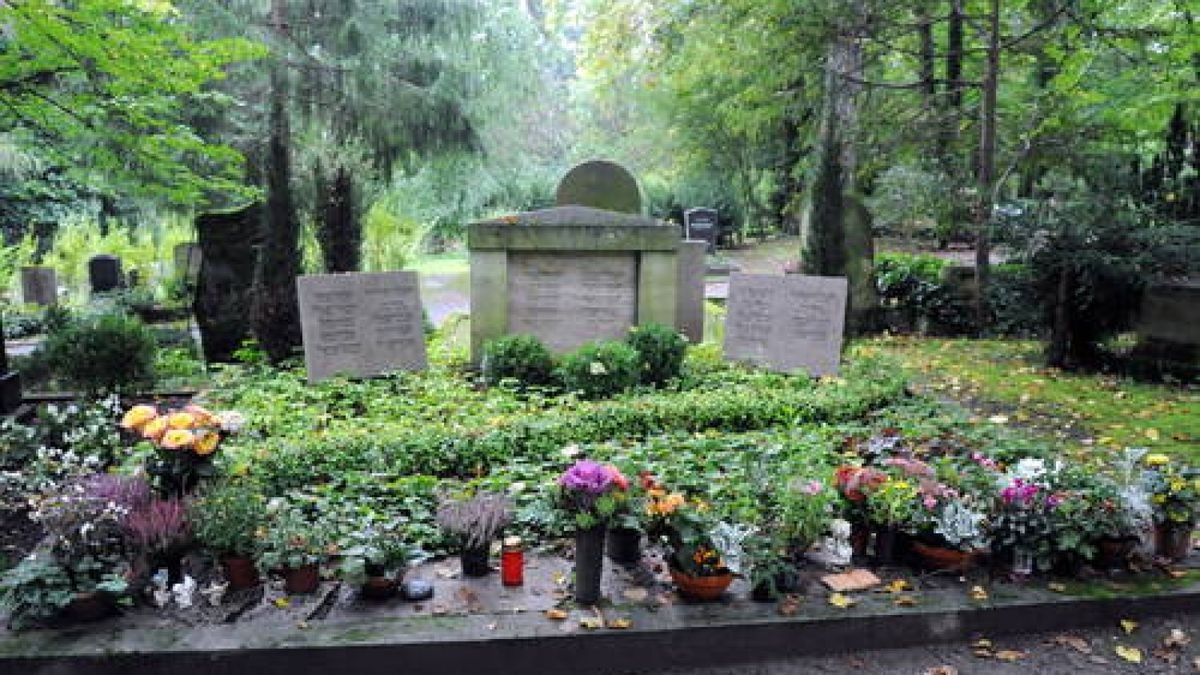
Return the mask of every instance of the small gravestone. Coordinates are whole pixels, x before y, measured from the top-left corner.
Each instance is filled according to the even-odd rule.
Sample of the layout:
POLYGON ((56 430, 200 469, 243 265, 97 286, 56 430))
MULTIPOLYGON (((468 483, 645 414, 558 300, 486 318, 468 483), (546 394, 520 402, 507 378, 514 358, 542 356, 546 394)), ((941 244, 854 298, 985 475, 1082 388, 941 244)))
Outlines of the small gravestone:
POLYGON ((819 277, 795 275, 780 276, 731 274, 725 333, 724 353, 727 359, 744 362, 782 372, 805 371, 814 376, 836 375, 839 364, 847 301, 847 280, 841 277, 819 277))
POLYGON ((23 301, 27 304, 42 306, 52 306, 58 303, 58 284, 56 270, 50 267, 43 267, 29 266, 21 268, 21 281, 23 301))
POLYGON ((202 254, 193 305, 205 358, 210 363, 232 361, 234 353, 251 337, 250 322, 255 262, 262 238, 262 204, 255 203, 244 207, 225 211, 199 214, 194 221, 202 254))
POLYGON ((581 206, 624 213, 641 214, 641 196, 636 180, 628 170, 613 162, 598 160, 580 164, 569 171, 558 186, 556 200, 558 206, 581 206))
POLYGON ((705 255, 707 244, 702 241, 684 241, 679 244, 677 257, 678 265, 677 319, 675 324, 678 330, 693 343, 701 343, 704 337, 704 328, 705 276, 706 272, 705 255))
POLYGON ((1152 367, 1151 372, 1172 372, 1185 379, 1193 379, 1200 376, 1200 277, 1154 284, 1146 290, 1142 301, 1137 329, 1138 343, 1132 354, 1136 365, 1152 367))
POLYGON ((176 245, 173 250, 174 267, 176 276, 182 278, 190 283, 195 281, 199 275, 202 259, 200 245, 194 242, 184 242, 176 245))
POLYGON ((112 291, 120 288, 122 281, 122 267, 120 258, 110 255, 96 255, 88 260, 89 282, 93 293, 100 293, 112 291))
POLYGON ((685 226, 685 238, 689 240, 703 241, 706 243, 708 252, 714 252, 720 232, 719 227, 718 212, 714 209, 701 207, 687 210, 684 214, 685 226))
POLYGON ((418 279, 416 272, 387 272, 368 274, 360 273, 304 276, 297 279, 306 365, 310 383, 340 374, 359 377, 370 377, 397 370, 424 370, 427 365, 418 279))

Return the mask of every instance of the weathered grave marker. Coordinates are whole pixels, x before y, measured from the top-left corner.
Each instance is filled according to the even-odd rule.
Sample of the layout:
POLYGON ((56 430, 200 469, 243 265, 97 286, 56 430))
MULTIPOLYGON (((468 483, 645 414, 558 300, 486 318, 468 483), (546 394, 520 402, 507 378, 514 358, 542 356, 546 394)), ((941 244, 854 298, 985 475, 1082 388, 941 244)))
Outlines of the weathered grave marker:
POLYGON ((373 376, 396 370, 424 370, 427 364, 418 280, 416 272, 386 272, 301 276, 297 281, 306 365, 310 382, 320 381, 339 374, 361 377, 373 376))
POLYGON ((91 257, 88 262, 89 282, 93 293, 109 292, 118 289, 122 284, 122 267, 120 258, 115 256, 102 254, 91 257))
POLYGON ((56 270, 50 267, 32 266, 21 267, 21 282, 23 303, 41 306, 52 306, 57 304, 58 296, 58 283, 56 270))
POLYGON ((690 240, 705 241, 709 253, 714 252, 720 233, 718 212, 714 209, 703 207, 688 209, 684 214, 685 226, 685 238, 690 240))
POLYGON ((641 196, 636 180, 628 170, 613 162, 598 160, 583 163, 570 170, 559 184, 556 195, 557 206, 581 206, 610 211, 633 214, 641 214, 641 196))
POLYGON ((834 375, 838 370, 846 310, 847 280, 840 277, 816 277, 796 275, 779 276, 731 274, 725 333, 724 353, 727 359, 745 362, 783 372, 803 370, 814 376, 834 375))
POLYGON ((676 328, 694 343, 701 343, 704 337, 706 254, 707 244, 702 241, 684 241, 679 244, 677 256, 678 276, 677 309, 676 328))

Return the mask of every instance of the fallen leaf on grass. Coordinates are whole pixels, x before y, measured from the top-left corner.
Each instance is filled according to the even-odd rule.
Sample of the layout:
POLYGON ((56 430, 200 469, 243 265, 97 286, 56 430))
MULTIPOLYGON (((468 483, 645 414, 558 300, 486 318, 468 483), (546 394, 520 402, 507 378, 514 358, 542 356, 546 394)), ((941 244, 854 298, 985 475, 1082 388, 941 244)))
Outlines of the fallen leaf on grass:
POLYGON ((1139 664, 1142 663, 1143 658, 1141 650, 1135 647, 1130 647, 1123 645, 1116 645, 1114 648, 1115 653, 1121 658, 1126 661, 1139 664))
POLYGON ((977 601, 986 601, 990 598, 987 592, 982 586, 973 586, 970 590, 969 594, 971 599, 977 601))
POLYGON ((560 609, 550 609, 545 611, 545 617, 551 620, 560 621, 568 618, 568 613, 560 609))
POLYGON ((1060 635, 1054 638, 1053 642, 1061 646, 1069 647, 1080 653, 1087 654, 1091 653, 1091 648, 1089 643, 1083 638, 1071 635, 1060 635))
POLYGON ((828 599, 828 603, 833 606, 838 608, 845 609, 854 606, 857 602, 857 601, 841 593, 832 593, 828 599))
POLYGON ((1014 662, 1025 658, 1028 656, 1028 652, 1008 649, 1010 650, 1002 650, 995 652, 994 657, 998 660, 1008 662, 1014 662))
POLYGON ((1136 621, 1128 619, 1120 619, 1120 626, 1125 633, 1126 634, 1132 634, 1137 628, 1139 624, 1136 621))
POLYGON ((1144 433, 1147 439, 1151 441, 1157 442, 1160 438, 1160 434, 1158 430, 1154 428, 1146 429, 1144 433))
POLYGON ((630 628, 632 625, 632 621, 627 618, 616 618, 618 619, 613 619, 607 622, 607 627, 610 629, 614 629, 621 630, 630 628))

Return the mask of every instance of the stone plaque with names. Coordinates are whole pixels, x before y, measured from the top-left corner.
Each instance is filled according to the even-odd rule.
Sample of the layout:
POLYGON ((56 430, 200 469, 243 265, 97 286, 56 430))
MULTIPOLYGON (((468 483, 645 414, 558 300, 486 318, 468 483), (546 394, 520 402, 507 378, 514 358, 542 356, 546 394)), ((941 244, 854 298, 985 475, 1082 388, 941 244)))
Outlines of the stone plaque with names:
POLYGON ((720 233, 719 224, 719 214, 715 209, 707 208, 692 208, 684 212, 685 226, 685 239, 703 241, 707 244, 709 253, 714 251, 720 233))
POLYGON ((781 276, 731 274, 725 333, 724 352, 727 359, 746 362, 781 372, 805 371, 813 376, 835 375, 838 371, 846 310, 847 282, 843 277, 781 276))
POLYGON ((508 253, 508 333, 535 335, 553 351, 565 352, 590 342, 607 339, 622 340, 637 322, 637 258, 633 252, 515 252, 508 253))
POLYGON ((306 365, 310 382, 320 381, 339 374, 360 377, 374 376, 397 370, 424 370, 427 365, 422 313, 417 274, 413 272, 385 272, 301 276, 297 279, 306 365))

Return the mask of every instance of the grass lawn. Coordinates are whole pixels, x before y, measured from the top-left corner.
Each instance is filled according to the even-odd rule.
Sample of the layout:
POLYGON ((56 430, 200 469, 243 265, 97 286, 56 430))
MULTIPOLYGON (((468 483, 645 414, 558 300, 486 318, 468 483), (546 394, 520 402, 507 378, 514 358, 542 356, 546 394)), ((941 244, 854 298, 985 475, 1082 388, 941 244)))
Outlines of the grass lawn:
POLYGON ((469 271, 466 250, 458 250, 446 253, 422 255, 406 268, 423 274, 465 274, 469 271))
POLYGON ((898 357, 909 368, 920 386, 936 394, 963 402, 968 408, 998 424, 1022 424, 1063 439, 1073 447, 1098 447, 1105 448, 1144 447, 1187 457, 1191 462, 1200 462, 1200 388, 1147 384, 1101 375, 1076 375, 1040 365, 1041 343, 1030 341, 1017 341, 917 338, 886 338, 866 343, 898 357))

